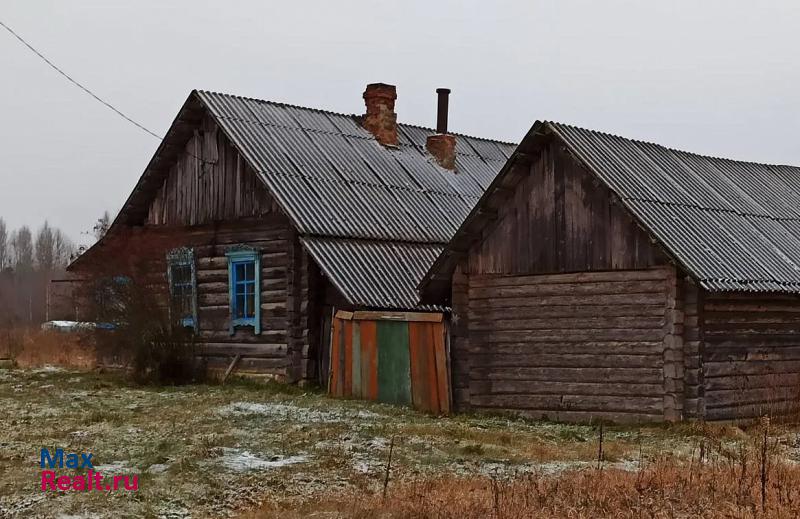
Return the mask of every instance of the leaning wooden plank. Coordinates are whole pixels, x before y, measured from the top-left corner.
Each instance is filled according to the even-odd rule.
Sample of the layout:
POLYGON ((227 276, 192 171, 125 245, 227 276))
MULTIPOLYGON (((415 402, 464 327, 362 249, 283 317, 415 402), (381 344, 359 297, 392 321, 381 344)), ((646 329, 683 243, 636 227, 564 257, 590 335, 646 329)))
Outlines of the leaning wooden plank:
POLYGON ((339 362, 340 354, 340 338, 342 321, 336 318, 332 319, 332 329, 330 345, 330 364, 328 390, 329 394, 333 395, 337 395, 339 390, 340 368, 339 362))
POLYGON ((233 370, 235 366, 238 362, 240 360, 241 356, 240 354, 236 354, 232 361, 226 370, 221 380, 221 382, 223 385, 230 374, 233 370))
POLYGON ((345 320, 351 320, 353 317, 353 312, 351 312, 343 310, 337 310, 334 317, 338 319, 345 320))

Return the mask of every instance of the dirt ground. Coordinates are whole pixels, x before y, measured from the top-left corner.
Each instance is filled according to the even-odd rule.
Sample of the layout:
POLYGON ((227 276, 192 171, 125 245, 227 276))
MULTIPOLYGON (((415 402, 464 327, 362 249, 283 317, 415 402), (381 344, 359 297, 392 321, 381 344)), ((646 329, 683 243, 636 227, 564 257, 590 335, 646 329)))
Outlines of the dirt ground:
MULTIPOLYGON (((293 387, 237 380, 224 386, 143 387, 130 385, 113 374, 86 373, 46 367, 35 369, 0 369, 0 517, 100 518, 105 517, 197 517, 262 516, 270 511, 308 510, 315 503, 343 496, 381 496, 386 479, 387 459, 392 451, 388 491, 426 479, 486 477, 490 481, 514 481, 532 475, 538 478, 598 469, 599 433, 597 425, 571 425, 526 421, 497 416, 432 417, 402 408, 348 400, 337 400, 293 387), (65 452, 92 453, 95 470, 106 475, 138 475, 138 490, 100 492, 41 490, 40 449, 62 448, 65 452)), ((749 432, 738 427, 683 424, 671 426, 603 427, 603 470, 633 472, 664 458, 693 462, 702 450, 706 459, 735 451, 738 444, 753 440, 749 432)), ((797 429, 774 426, 770 433, 770 445, 782 463, 800 463, 797 429)), ((82 470, 56 469, 62 475, 82 474, 82 470)))

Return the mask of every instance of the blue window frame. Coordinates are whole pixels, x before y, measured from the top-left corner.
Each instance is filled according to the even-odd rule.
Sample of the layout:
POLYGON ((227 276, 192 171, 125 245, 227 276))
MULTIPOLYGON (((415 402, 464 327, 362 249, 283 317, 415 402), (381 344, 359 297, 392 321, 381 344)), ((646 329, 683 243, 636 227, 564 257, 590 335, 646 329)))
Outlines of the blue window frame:
POLYGON ((253 249, 238 249, 227 252, 229 272, 230 333, 234 333, 237 327, 251 326, 256 334, 260 334, 261 330, 260 315, 260 253, 253 249))
POLYGON ((169 252, 167 256, 168 268, 167 272, 170 290, 170 314, 173 321, 184 327, 198 330, 196 290, 196 280, 194 256, 192 249, 180 248, 169 252))

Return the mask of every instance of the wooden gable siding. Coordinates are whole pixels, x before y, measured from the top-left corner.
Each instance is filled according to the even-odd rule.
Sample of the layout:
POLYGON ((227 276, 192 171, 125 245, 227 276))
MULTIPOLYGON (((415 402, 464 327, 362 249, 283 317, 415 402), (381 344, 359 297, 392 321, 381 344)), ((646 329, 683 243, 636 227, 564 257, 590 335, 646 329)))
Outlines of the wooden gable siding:
POLYGON ((637 226, 624 208, 614 201, 610 191, 591 174, 556 141, 552 141, 531 164, 527 172, 498 212, 497 221, 485 229, 481 240, 470 250, 465 273, 481 273, 526 274, 645 268, 664 264, 664 257, 652 243, 647 233, 637 226))
POLYGON ((704 388, 703 402, 706 419, 744 419, 767 415, 794 414, 800 410, 800 298, 793 296, 711 293, 705 292, 702 299, 702 381, 704 388))
POLYGON ((219 221, 261 216, 279 211, 278 206, 257 177, 257 173, 250 168, 211 118, 206 116, 185 145, 184 151, 169 169, 167 176, 150 205, 145 223, 151 225, 200 225, 219 221))

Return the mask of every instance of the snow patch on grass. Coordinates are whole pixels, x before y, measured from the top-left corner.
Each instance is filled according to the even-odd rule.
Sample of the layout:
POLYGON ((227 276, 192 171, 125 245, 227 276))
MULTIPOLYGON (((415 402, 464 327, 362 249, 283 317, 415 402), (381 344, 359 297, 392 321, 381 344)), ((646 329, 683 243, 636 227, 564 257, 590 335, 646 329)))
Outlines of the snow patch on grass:
POLYGON ((260 470, 278 468, 303 462, 307 460, 307 456, 303 455, 290 456, 286 457, 277 456, 273 456, 269 459, 265 459, 245 450, 230 448, 223 448, 223 454, 216 460, 222 465, 228 469, 237 472, 245 472, 253 470, 260 470))
POLYGON ((67 371, 64 368, 56 366, 50 365, 45 365, 39 368, 31 370, 31 373, 40 374, 44 374, 59 373, 67 371))
POLYGON ((308 408, 280 403, 233 402, 219 409, 219 414, 223 416, 240 416, 259 415, 278 420, 303 422, 304 423, 332 423, 353 420, 379 420, 385 418, 381 415, 373 412, 362 410, 349 410, 340 408, 330 409, 322 409, 308 408))
POLYGON ((103 474, 118 474, 129 473, 135 469, 129 465, 129 463, 125 461, 113 461, 110 463, 95 466, 94 471, 103 474))

